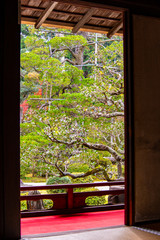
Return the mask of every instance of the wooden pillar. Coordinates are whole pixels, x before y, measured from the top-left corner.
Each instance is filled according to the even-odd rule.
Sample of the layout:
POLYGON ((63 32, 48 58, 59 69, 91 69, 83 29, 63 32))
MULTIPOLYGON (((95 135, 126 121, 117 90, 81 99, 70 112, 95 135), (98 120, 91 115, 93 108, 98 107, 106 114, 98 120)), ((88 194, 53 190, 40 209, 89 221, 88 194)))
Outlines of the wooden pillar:
POLYGON ((0 67, 0 105, 1 103, 0 112, 1 115, 0 120, 0 239, 20 239, 20 220, 19 197, 19 186, 20 182, 19 153, 19 105, 19 83, 20 75, 19 71, 20 61, 20 41, 19 43, 20 35, 20 25, 18 25, 18 1, 13 1, 5 0, 1 6, 0 23, 1 34, 0 39, 0 58, 1 62, 0 67))
POLYGON ((132 15, 131 13, 128 9, 124 14, 124 22, 123 26, 124 34, 124 78, 125 92, 124 96, 125 110, 125 224, 130 226, 134 225, 135 222, 134 217, 134 205, 135 207, 134 200, 134 146, 134 97, 133 92, 134 94, 133 81, 133 50, 132 21, 132 15))

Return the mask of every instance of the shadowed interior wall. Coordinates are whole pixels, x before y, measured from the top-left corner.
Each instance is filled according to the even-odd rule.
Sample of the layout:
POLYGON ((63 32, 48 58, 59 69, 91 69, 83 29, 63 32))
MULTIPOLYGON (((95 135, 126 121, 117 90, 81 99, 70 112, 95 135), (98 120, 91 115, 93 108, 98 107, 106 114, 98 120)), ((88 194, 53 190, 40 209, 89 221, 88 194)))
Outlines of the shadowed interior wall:
POLYGON ((160 200, 159 196, 160 188, 160 20, 153 18, 133 15, 133 34, 134 70, 134 98, 135 142, 134 141, 135 147, 135 221, 138 222, 160 219, 160 200))

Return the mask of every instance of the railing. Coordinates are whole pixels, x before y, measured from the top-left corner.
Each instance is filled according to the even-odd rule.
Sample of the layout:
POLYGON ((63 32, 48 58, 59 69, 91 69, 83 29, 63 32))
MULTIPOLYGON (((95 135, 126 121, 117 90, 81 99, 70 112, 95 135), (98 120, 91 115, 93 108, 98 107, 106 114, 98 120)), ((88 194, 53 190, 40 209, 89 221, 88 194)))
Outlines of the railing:
POLYGON ((114 181, 112 182, 102 182, 92 183, 70 184, 47 185, 43 186, 28 186, 22 187, 20 188, 21 192, 27 192, 37 190, 43 190, 62 189, 66 189, 66 193, 43 194, 31 195, 27 195, 19 197, 22 202, 23 200, 30 201, 36 201, 40 200, 49 199, 53 201, 53 207, 49 209, 46 209, 38 211, 32 211, 24 210, 26 211, 21 211, 21 217, 41 216, 54 215, 60 214, 73 213, 88 212, 108 210, 123 209, 124 207, 124 203, 112 204, 113 203, 97 206, 87 206, 85 202, 87 197, 96 196, 112 195, 122 196, 124 193, 124 187, 118 190, 119 186, 124 186, 124 181, 114 181), (81 188, 99 187, 103 187, 106 186, 117 186, 117 189, 104 190, 92 191, 78 192, 74 192, 74 189, 81 188))

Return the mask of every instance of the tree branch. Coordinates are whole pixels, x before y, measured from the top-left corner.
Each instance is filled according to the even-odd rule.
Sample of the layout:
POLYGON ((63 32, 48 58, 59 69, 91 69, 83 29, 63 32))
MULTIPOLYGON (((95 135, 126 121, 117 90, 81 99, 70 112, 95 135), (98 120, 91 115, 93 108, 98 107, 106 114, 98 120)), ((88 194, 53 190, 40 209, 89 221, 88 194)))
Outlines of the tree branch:
POLYGON ((62 63, 62 64, 67 61, 68 62, 72 64, 73 65, 75 65, 75 63, 71 60, 67 58, 63 60, 62 63))
POLYGON ((62 171, 58 165, 57 161, 55 164, 55 165, 57 169, 60 173, 62 176, 68 176, 74 179, 86 177, 88 176, 99 172, 103 172, 103 174, 105 178, 107 181, 111 181, 111 180, 106 172, 104 168, 97 168, 87 171, 86 173, 78 174, 75 175, 71 173, 62 171))
POLYGON ((121 116, 124 116, 124 112, 120 112, 106 113, 96 113, 88 112, 84 112, 84 115, 93 117, 98 118, 100 117, 109 118, 121 116))
POLYGON ((112 155, 113 155, 116 160, 116 161, 121 162, 119 161, 123 161, 123 158, 119 156, 119 155, 115 150, 108 146, 101 144, 97 144, 87 143, 81 139, 79 138, 77 138, 77 139, 70 142, 61 141, 57 139, 52 135, 52 137, 50 137, 46 132, 45 134, 52 142, 60 144, 64 144, 68 146, 72 146, 77 143, 81 143, 81 145, 90 149, 101 151, 107 151, 112 155))
POLYGON ((92 63, 93 62, 89 59, 90 60, 85 60, 87 61, 83 62, 83 66, 84 65, 88 63, 92 63))
POLYGON ((65 92, 65 90, 71 89, 70 90, 72 89, 71 85, 69 85, 62 88, 62 94, 66 93, 65 92))
POLYGON ((77 140, 74 140, 70 142, 61 141, 57 139, 53 136, 53 132, 51 130, 52 136, 51 138, 46 132, 44 133, 51 141, 55 143, 62 144, 69 146, 71 146, 75 144, 76 142, 77 144, 77 140))
POLYGON ((122 89, 121 89, 116 92, 109 92, 110 95, 115 96, 119 95, 124 94, 124 90, 122 89))
POLYGON ((68 50, 72 55, 75 59, 76 58, 75 55, 75 54, 71 48, 67 47, 62 47, 58 49, 52 49, 52 53, 51 57, 55 52, 68 50))
POLYGON ((107 151, 112 155, 113 155, 116 160, 117 161, 119 162, 124 160, 123 159, 120 155, 119 157, 119 155, 115 150, 108 146, 101 144, 95 144, 83 142, 82 143, 83 146, 88 148, 91 149, 101 151, 107 151))

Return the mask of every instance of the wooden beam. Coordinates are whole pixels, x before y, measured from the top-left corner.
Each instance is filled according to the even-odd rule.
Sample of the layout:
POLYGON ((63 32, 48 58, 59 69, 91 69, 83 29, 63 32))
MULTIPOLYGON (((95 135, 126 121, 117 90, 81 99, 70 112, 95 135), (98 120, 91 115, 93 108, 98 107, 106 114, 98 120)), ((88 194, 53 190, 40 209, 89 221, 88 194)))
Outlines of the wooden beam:
POLYGON ((110 38, 116 33, 123 27, 123 17, 119 22, 115 24, 113 28, 108 32, 107 37, 110 38))
POLYGON ((81 27, 83 27, 86 22, 88 22, 95 11, 95 8, 92 8, 88 10, 88 11, 82 18, 74 27, 72 30, 72 33, 77 33, 81 27))
MULTIPOLYGON (((108 5, 105 3, 106 4, 98 3, 93 3, 93 1, 91 2, 87 1, 75 0, 55 0, 58 2, 62 4, 66 4, 70 6, 90 8, 98 8, 100 10, 109 10, 113 11, 117 13, 120 13, 126 11, 126 8, 122 7, 112 6, 108 5)), ((32 2, 35 2, 35 0, 32 0, 32 2)), ((42 0, 45 1, 49 1, 47 0, 42 0)), ((31 4, 31 1, 30 2, 31 4)))
MULTIPOLYGON (((66 16, 77 17, 81 17, 81 19, 84 15, 80 13, 73 13, 68 11, 64 11, 54 10, 51 12, 54 14, 62 15, 63 17, 64 15, 66 16)), ((122 19, 118 18, 110 17, 105 17, 97 16, 93 15, 92 17, 91 15, 91 19, 95 20, 99 20, 99 21, 101 20, 108 21, 106 20, 111 21, 118 22, 122 19)), ((21 9, 22 11, 25 10, 30 10, 39 12, 43 12, 45 9, 46 8, 38 7, 23 5, 21 5, 21 9)))
POLYGON ((35 28, 38 29, 44 22, 56 6, 57 6, 58 2, 55 2, 51 1, 51 2, 48 6, 42 13, 37 21, 35 25, 35 28))
MULTIPOLYGON (((45 27, 52 27, 66 29, 73 29, 73 28, 75 24, 72 22, 67 22, 52 20, 47 19, 42 25, 45 27)), ((93 25, 84 25, 81 29, 82 31, 95 32, 105 34, 111 30, 112 29, 108 27, 104 27, 93 25)), ((22 15, 21 18, 21 24, 25 24, 34 25, 37 20, 37 18, 33 17, 27 17, 22 15)), ((122 35, 123 31, 119 31, 116 35, 122 35)))

